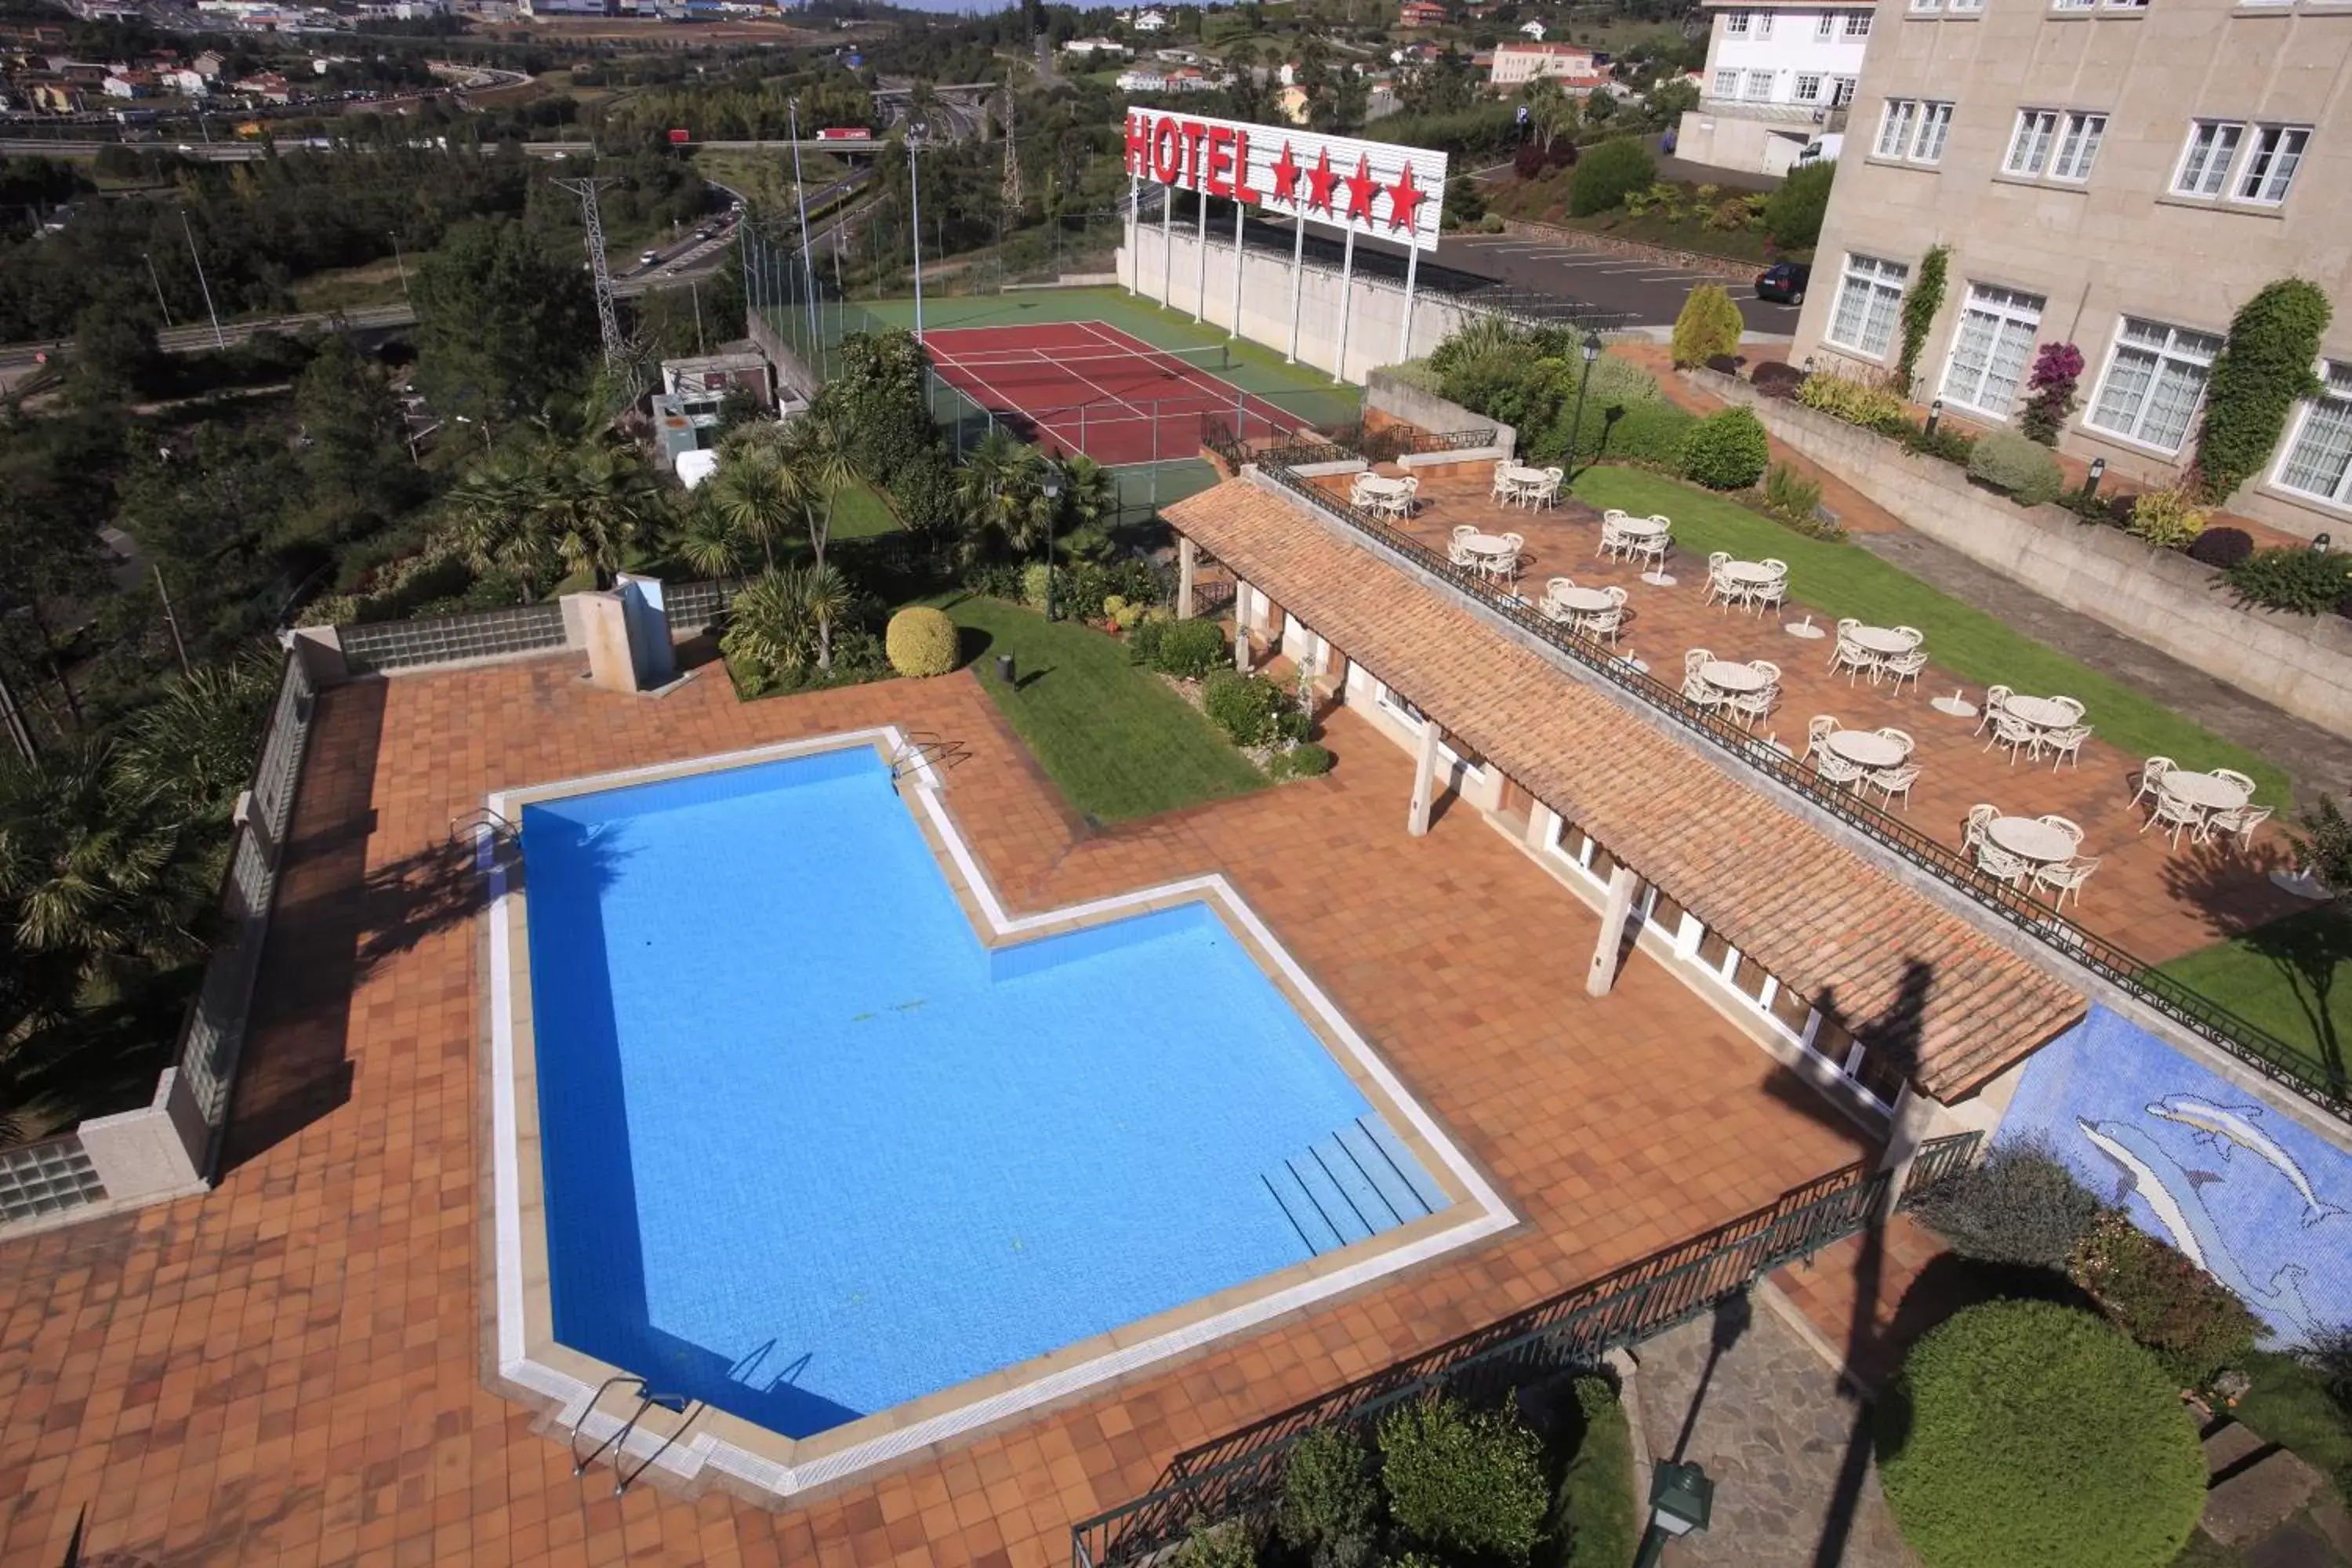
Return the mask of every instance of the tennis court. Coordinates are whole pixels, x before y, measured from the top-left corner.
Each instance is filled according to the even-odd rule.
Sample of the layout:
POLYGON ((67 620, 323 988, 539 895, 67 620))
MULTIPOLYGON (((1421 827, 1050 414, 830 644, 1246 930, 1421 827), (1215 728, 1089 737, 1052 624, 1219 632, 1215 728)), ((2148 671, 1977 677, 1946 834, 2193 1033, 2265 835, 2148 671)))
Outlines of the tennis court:
POLYGON ((1197 349, 1163 349, 1097 321, 931 330, 923 342, 936 375, 1017 436, 1058 455, 1082 453, 1105 465, 1154 462, 1193 456, 1202 447, 1205 422, 1214 418, 1242 439, 1288 435, 1307 427, 1302 418, 1221 376, 1232 363, 1224 344, 1197 349))

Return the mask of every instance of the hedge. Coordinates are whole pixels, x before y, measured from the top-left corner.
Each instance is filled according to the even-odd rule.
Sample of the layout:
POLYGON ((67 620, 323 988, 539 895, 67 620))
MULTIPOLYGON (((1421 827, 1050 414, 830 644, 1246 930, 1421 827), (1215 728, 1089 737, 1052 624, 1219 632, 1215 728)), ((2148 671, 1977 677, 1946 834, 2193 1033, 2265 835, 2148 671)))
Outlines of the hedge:
POLYGON ((934 607, 917 605, 899 610, 887 624, 885 640, 887 658, 893 669, 902 676, 919 678, 942 676, 954 669, 959 646, 959 629, 945 613, 934 607))
POLYGON ((2199 1439, 2174 1386, 2149 1354, 2094 1314, 2048 1302, 2003 1300, 1964 1310, 1917 1341, 1876 1409, 1879 1476, 1890 1508, 1923 1568, 2161 1568, 2177 1559, 2203 1509, 2206 1475, 2199 1439))
POLYGON ((1969 476, 2008 492, 2016 504, 2031 507, 2053 500, 2063 487, 2063 470, 2053 452, 2012 430, 1996 429, 1978 440, 1969 457, 1966 469, 1969 476))
POLYGON ((1656 181, 1655 163, 1639 139, 1621 138, 1601 142, 1587 150, 1577 164, 1570 193, 1570 216, 1586 216, 1619 207, 1629 192, 1644 191, 1656 181))
POLYGON ((1754 485, 1763 474, 1769 458, 1769 434, 1753 412, 1744 407, 1727 407, 1702 418, 1686 433, 1677 458, 1682 476, 1715 490, 1743 489, 1754 485))

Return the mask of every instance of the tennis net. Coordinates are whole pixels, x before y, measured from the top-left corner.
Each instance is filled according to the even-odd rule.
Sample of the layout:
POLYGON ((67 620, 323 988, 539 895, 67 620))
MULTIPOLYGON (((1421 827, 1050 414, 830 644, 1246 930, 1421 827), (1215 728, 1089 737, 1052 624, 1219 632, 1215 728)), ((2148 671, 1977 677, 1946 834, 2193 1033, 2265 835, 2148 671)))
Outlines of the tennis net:
POLYGON ((1229 344, 1213 344, 1193 348, 1141 350, 1099 353, 1062 353, 1033 347, 975 351, 950 355, 933 354, 933 368, 944 374, 959 374, 993 386, 1076 380, 1099 382, 1148 377, 1181 382, 1204 374, 1220 375, 1234 364, 1229 344))

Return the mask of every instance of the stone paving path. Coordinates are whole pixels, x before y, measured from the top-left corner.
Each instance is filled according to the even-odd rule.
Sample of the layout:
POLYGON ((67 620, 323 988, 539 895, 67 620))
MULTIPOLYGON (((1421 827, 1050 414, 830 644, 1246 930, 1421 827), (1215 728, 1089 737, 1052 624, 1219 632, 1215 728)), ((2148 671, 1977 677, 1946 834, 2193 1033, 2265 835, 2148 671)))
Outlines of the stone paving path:
MULTIPOLYGON (((1916 1568, 1916 1560, 1903 1544, 1867 1458, 1864 1408, 1801 1335, 1770 1308, 1757 1300, 1707 1381, 1685 1458, 1700 1463, 1716 1484, 1711 1530, 1670 1544, 1664 1560, 1670 1568, 1916 1568), (1842 1490, 1855 1494, 1850 1509, 1834 1507, 1842 1490), (1859 1431, 1864 1451, 1852 1453, 1859 1431)), ((1672 1457, 1708 1361, 1720 1320, 1710 1317, 1685 1325, 1639 1346, 1636 1394, 1648 1447, 1654 1460, 1672 1457)))

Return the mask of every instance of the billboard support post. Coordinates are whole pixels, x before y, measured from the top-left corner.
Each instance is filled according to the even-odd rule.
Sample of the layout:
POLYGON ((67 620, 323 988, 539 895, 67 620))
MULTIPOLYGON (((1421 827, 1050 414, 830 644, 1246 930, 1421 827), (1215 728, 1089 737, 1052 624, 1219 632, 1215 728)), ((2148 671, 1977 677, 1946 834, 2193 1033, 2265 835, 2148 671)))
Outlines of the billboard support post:
POLYGON ((1409 250, 1407 272, 1395 362, 1400 363, 1411 358, 1411 343, 1419 248, 1409 250))
POLYGON ((1301 285, 1303 275, 1303 244, 1306 222, 1303 207, 1295 216, 1294 252, 1292 260, 1290 302, 1290 331, 1285 363, 1295 363, 1297 360, 1301 318, 1301 285))
POLYGON ((1332 367, 1334 382, 1346 382, 1344 371, 1351 314, 1352 294, 1352 262, 1356 236, 1351 227, 1347 234, 1344 246, 1340 296, 1340 309, 1337 349, 1332 367))

